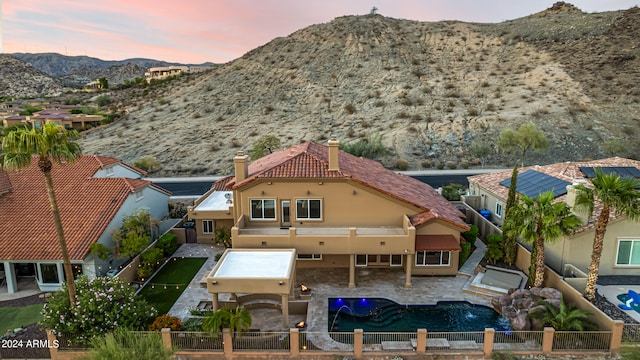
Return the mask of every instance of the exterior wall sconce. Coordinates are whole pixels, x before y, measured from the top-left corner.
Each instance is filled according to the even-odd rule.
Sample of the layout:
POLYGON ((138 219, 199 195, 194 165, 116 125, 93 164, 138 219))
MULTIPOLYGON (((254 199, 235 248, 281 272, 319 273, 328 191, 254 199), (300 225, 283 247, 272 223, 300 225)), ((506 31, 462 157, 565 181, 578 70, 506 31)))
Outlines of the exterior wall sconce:
POLYGON ((323 185, 323 182, 321 181, 317 183, 320 185, 323 185))
POLYGON ((308 189, 306 193, 308 195, 310 195, 311 193, 308 189))
POLYGON ((272 182, 270 181, 266 183, 269 185, 272 185, 272 182))
POLYGON ((409 253, 409 249, 404 249, 404 253, 409 253))
POLYGON ((212 283, 211 281, 212 285, 216 285, 217 283, 217 281, 212 281, 212 283))
POLYGON ((267 242, 266 241, 262 241, 261 244, 263 246, 267 246, 267 242))
POLYGON ((261 195, 265 195, 265 192, 263 191, 261 191, 261 195))
POLYGON ((356 190, 353 190, 352 194, 355 196, 357 194, 356 190))
POLYGON ((320 241, 319 244, 319 246, 324 246, 325 242, 324 241, 320 241))
POLYGON ((381 241, 380 244, 381 246, 385 246, 386 244, 386 242, 385 241, 381 241))
POLYGON ((281 286, 284 285, 284 281, 279 281, 279 283, 277 283, 281 286))

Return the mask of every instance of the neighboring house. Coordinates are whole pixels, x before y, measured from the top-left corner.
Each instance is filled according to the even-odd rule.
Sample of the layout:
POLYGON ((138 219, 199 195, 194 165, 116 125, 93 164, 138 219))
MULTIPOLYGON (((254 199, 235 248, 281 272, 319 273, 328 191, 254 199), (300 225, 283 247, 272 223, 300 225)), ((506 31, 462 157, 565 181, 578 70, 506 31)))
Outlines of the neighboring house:
POLYGON ((78 130, 86 128, 89 125, 94 126, 98 126, 103 118, 101 115, 72 114, 65 110, 56 110, 48 109, 37 112, 30 116, 11 115, 4 118, 3 123, 5 127, 20 124, 29 123, 36 128, 42 128, 47 123, 54 123, 62 126, 66 129, 73 129, 78 130))
POLYGON ((198 242, 211 242, 216 226, 231 227, 232 247, 241 249, 296 248, 297 268, 312 267, 349 268, 348 287, 355 287, 355 267, 400 268, 405 270, 405 287, 411 287, 411 275, 453 275, 457 274, 461 233, 469 229, 463 219, 464 215, 428 185, 410 177, 386 169, 376 161, 357 157, 339 150, 339 143, 333 137, 327 146, 309 142, 274 152, 249 164, 247 155, 240 151, 234 159, 234 176, 222 179, 215 183, 212 189, 188 209, 188 217, 195 222, 198 242))
MULTIPOLYGON (((591 187, 589 178, 593 176, 593 168, 600 168, 608 172, 612 171, 624 176, 640 177, 640 161, 615 157, 605 159, 580 162, 567 162, 541 166, 531 166, 520 169, 516 188, 518 192, 533 197, 542 192, 553 190, 556 196, 556 201, 563 201, 573 207, 575 200, 575 191, 572 185, 580 183, 591 187)), ((640 268, 640 223, 632 221, 624 217, 617 217, 613 212, 605 236, 599 272, 600 275, 637 275, 640 268)), ((546 263, 558 273, 565 274, 565 265, 572 265, 583 272, 587 272, 590 261, 594 234, 594 225, 595 219, 578 212, 577 214, 583 221, 584 226, 577 230, 574 234, 559 241, 545 246, 546 263)), ((485 209, 491 212, 490 221, 501 226, 504 220, 503 215, 510 184, 511 170, 479 175, 469 177, 469 194, 464 201, 476 210, 485 209)))
MULTIPOLYGON (((140 178, 145 173, 116 159, 103 156, 83 155, 73 164, 54 164, 52 174, 56 197, 60 211, 67 245, 74 271, 92 277, 104 275, 109 269, 117 267, 123 260, 119 259, 105 262, 90 255, 90 244, 98 242, 113 249, 112 232, 121 227, 123 217, 130 215, 139 209, 148 209, 153 218, 161 219, 167 216, 170 192, 140 178)), ((53 291, 58 289, 64 280, 61 255, 43 175, 37 166, 35 157, 31 167, 16 171, 0 170, 0 271, 4 272, 8 293, 19 291, 18 279, 35 278, 41 291, 53 291)))

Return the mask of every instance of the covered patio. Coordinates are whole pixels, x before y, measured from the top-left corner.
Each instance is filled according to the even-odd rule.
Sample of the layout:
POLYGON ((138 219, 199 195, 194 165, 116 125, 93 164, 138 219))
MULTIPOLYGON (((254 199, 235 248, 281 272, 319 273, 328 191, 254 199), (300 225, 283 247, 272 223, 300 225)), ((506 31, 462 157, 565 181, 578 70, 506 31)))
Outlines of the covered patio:
POLYGON ((230 293, 233 299, 238 294, 280 294, 283 325, 288 327, 289 319, 289 298, 294 296, 296 249, 226 249, 218 262, 211 272, 206 276, 207 291, 212 294, 212 307, 214 311, 219 309, 219 301, 218 294, 223 293, 230 293))

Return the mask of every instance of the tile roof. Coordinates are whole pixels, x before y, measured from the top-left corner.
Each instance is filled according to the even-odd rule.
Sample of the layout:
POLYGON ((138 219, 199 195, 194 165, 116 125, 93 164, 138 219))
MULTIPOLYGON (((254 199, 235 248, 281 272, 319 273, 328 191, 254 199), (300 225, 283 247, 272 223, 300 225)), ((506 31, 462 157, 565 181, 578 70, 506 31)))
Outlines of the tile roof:
MULTIPOLYGON (((61 215, 69 253, 72 260, 82 260, 89 254, 89 246, 99 238, 131 192, 147 186, 154 186, 149 181, 137 179, 113 178, 92 178, 93 174, 107 162, 120 160, 90 155, 83 155, 74 164, 53 164, 52 175, 58 204, 61 215)), ((15 171, 6 170, 13 187, 13 191, 0 196, 0 260, 60 260, 61 256, 43 175, 37 167, 37 159, 30 167, 15 171)))
MULTIPOLYGON (((591 183, 579 169, 581 167, 635 167, 640 169, 640 161, 630 159, 615 157, 602 159, 577 162, 566 162, 547 165, 542 166, 538 165, 525 167, 519 169, 519 174, 529 170, 535 170, 568 182, 573 183, 579 182, 591 187, 591 183)), ((512 169, 498 172, 483 174, 467 177, 470 184, 477 184, 487 191, 493 194, 499 199, 506 200, 508 196, 508 187, 498 184, 503 180, 511 177, 512 169)), ((556 197, 555 201, 566 201, 567 194, 556 197)), ((594 223, 590 223, 578 231, 583 231, 594 226, 594 223)), ((595 214, 601 207, 596 203, 595 214)), ((616 217, 613 210, 611 216, 612 220, 616 217)))
POLYGON ((0 195, 7 192, 12 191, 12 185, 7 173, 6 172, 1 166, 0 168, 0 195))
POLYGON ((385 168, 378 162, 368 159, 355 156, 340 150, 338 158, 339 170, 335 171, 328 171, 328 146, 311 142, 307 142, 292 147, 274 152, 253 162, 249 166, 248 178, 238 184, 233 177, 225 186, 236 189, 261 178, 319 178, 348 179, 385 194, 391 197, 416 207, 422 210, 419 217, 413 216, 417 221, 411 223, 416 226, 434 219, 439 219, 461 228, 464 232, 469 226, 463 221, 464 215, 439 194, 429 185, 411 177, 394 172, 385 168))
POLYGON ((128 164, 119 159, 114 158, 106 156, 98 155, 89 155, 95 157, 95 160, 99 163, 101 168, 105 166, 111 165, 114 164, 119 164, 141 174, 141 176, 145 176, 147 175, 147 171, 137 167, 128 164))

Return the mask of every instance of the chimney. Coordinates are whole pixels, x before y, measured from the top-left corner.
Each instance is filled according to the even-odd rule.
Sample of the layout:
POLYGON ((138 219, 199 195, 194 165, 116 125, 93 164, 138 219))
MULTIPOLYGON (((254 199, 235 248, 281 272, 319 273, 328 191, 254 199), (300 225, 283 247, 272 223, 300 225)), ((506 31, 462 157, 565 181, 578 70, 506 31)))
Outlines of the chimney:
POLYGON ((339 171, 339 163, 338 159, 339 149, 339 142, 333 134, 328 142, 328 148, 329 146, 328 153, 329 162, 328 169, 330 171, 339 171))
POLYGON ((580 219, 583 225, 587 225, 589 214, 583 209, 575 210, 576 192, 575 186, 583 182, 578 181, 574 181, 573 184, 566 187, 567 191, 566 198, 566 203, 570 208, 573 213, 580 219))
POLYGON ((245 155, 243 151, 238 151, 236 155, 233 159, 234 163, 234 168, 235 182, 236 184, 244 180, 248 177, 248 160, 249 156, 245 155))

